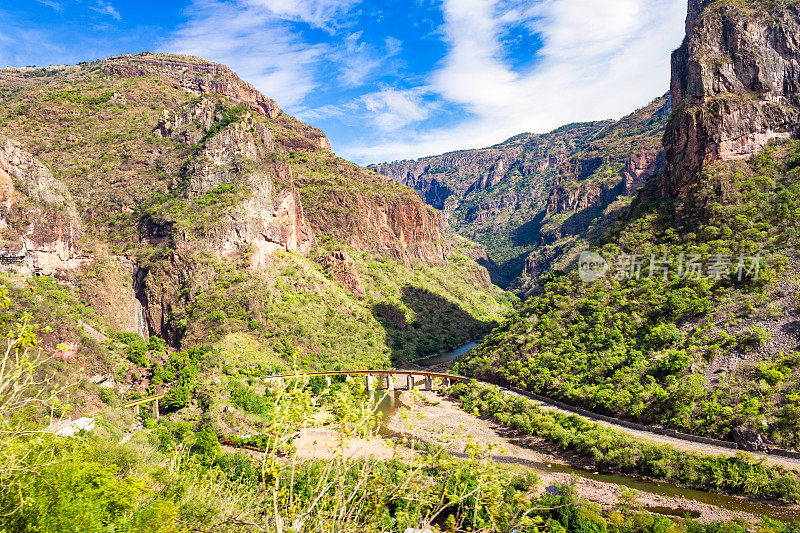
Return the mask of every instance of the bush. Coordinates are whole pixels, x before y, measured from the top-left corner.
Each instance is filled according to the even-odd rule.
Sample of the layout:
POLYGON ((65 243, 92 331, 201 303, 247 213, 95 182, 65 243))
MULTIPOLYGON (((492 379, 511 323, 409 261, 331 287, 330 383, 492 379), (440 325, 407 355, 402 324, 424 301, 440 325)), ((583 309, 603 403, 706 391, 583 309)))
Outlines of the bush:
POLYGON ((264 397, 260 396, 248 388, 238 385, 231 387, 230 400, 233 405, 253 414, 263 415, 269 413, 269 406, 264 397))
POLYGON ((160 400, 162 406, 168 409, 178 410, 188 406, 191 400, 191 393, 189 389, 186 385, 180 384, 172 387, 172 388, 166 396, 160 400))
POLYGON ((800 479, 796 472, 787 472, 782 468, 765 466, 743 451, 734 457, 716 456, 701 456, 676 450, 670 446, 651 444, 638 441, 618 430, 607 428, 578 416, 542 410, 538 405, 523 399, 502 394, 497 387, 483 387, 473 381, 469 384, 459 383, 450 388, 450 394, 460 401, 462 408, 468 411, 477 410, 479 414, 495 416, 501 423, 513 429, 533 435, 589 458, 599 464, 625 473, 630 472, 701 490, 716 492, 730 492, 750 496, 800 502, 800 479))

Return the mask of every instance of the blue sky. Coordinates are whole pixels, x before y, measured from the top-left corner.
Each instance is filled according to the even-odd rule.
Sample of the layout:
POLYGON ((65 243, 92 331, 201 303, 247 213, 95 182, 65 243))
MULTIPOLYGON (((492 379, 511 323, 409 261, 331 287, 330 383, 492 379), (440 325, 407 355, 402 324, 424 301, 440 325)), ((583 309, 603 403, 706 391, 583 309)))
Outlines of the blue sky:
POLYGON ((523 131, 545 132, 569 122, 620 117, 666 92, 669 84, 669 54, 681 41, 687 0, 159 0, 21 0, 0 2, 4 31, 0 36, 0 66, 68 64, 119 54, 145 51, 189 53, 229 65, 289 113, 326 131, 337 154, 362 164, 408 158, 494 144, 523 131))

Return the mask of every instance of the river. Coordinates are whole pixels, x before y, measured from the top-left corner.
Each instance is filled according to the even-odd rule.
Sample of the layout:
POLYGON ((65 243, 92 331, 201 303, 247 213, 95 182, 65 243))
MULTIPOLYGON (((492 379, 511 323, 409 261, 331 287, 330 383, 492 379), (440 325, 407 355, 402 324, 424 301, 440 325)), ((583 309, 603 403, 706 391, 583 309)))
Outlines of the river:
MULTIPOLYGON (((637 478, 605 473, 599 473, 563 464, 553 463, 544 464, 526 460, 511 461, 506 457, 496 459, 502 462, 516 462, 543 472, 556 472, 574 474, 583 478, 624 486, 639 491, 670 497, 680 497, 718 507, 735 512, 743 512, 755 515, 768 517, 783 522, 789 522, 800 519, 800 511, 795 507, 784 507, 737 497, 706 492, 684 488, 664 483, 658 483, 637 478)), ((453 350, 416 362, 422 366, 431 366, 455 360, 477 346, 477 342, 471 342, 453 350)), ((400 404, 397 400, 397 394, 403 391, 375 391, 382 398, 379 407, 385 423, 398 409, 400 404)), ((682 516, 689 513, 681 509, 651 508, 652 512, 682 516)), ((388 430, 384 424, 379 431, 384 437, 395 437, 400 436, 388 430)))
POLYGON ((470 342, 451 351, 440 354, 424 359, 416 361, 416 364, 425 367, 433 366, 447 362, 452 361, 465 354, 477 346, 482 340, 470 342))

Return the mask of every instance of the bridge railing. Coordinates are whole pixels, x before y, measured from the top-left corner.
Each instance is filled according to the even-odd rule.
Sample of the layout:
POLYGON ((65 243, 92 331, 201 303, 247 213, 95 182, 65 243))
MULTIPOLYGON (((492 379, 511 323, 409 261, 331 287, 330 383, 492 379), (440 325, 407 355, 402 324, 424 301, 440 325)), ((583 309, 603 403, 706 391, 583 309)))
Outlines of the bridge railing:
POLYGON ((398 376, 406 376, 406 389, 413 390, 416 386, 416 377, 424 378, 423 390, 433 390, 433 379, 443 379, 448 387, 451 381, 463 381, 467 379, 462 376, 444 373, 409 370, 353 370, 349 371, 327 371, 283 374, 266 377, 265 381, 280 381, 287 379, 323 376, 330 380, 330 377, 343 375, 347 378, 358 375, 365 375, 367 391, 380 387, 376 386, 375 379, 379 376, 385 376, 385 390, 396 390, 394 378, 398 376))
MULTIPOLYGON (((350 371, 328 371, 280 374, 264 377, 265 381, 275 381, 287 379, 320 376, 330 377, 343 375, 347 377, 363 374, 366 378, 366 386, 368 390, 376 389, 375 376, 386 376, 385 389, 395 390, 394 376, 407 376, 406 387, 412 391, 416 385, 416 377, 424 377, 424 390, 433 390, 433 379, 442 379, 449 385, 449 381, 465 381, 469 378, 446 373, 404 370, 354 370, 350 371)), ((137 415, 141 406, 153 401, 153 415, 157 420, 159 416, 159 400, 165 397, 168 393, 164 393, 134 400, 123 403, 124 408, 133 408, 137 415)))

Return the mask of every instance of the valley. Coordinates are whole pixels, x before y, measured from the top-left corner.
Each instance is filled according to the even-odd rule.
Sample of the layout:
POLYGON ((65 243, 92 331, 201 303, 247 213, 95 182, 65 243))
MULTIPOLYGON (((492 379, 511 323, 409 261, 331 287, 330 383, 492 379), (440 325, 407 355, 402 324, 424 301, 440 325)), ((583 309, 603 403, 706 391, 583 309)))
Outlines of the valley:
MULTIPOLYGON (((572 123, 545 133, 521 133, 492 146, 362 167, 337 155, 325 131, 294 117, 228 66, 193 55, 143 52, 65 65, 0 68, 0 327, 4 336, 0 377, 0 532, 269 532, 798 533, 800 526, 800 5, 797 0, 688 0, 685 37, 671 57, 669 92, 621 118, 572 123)), ((364 96, 359 103, 318 110, 288 106, 320 121, 384 105, 364 96)), ((390 94, 407 114, 418 115, 429 92, 390 94)), ((444 121, 452 108, 433 105, 444 121)))

